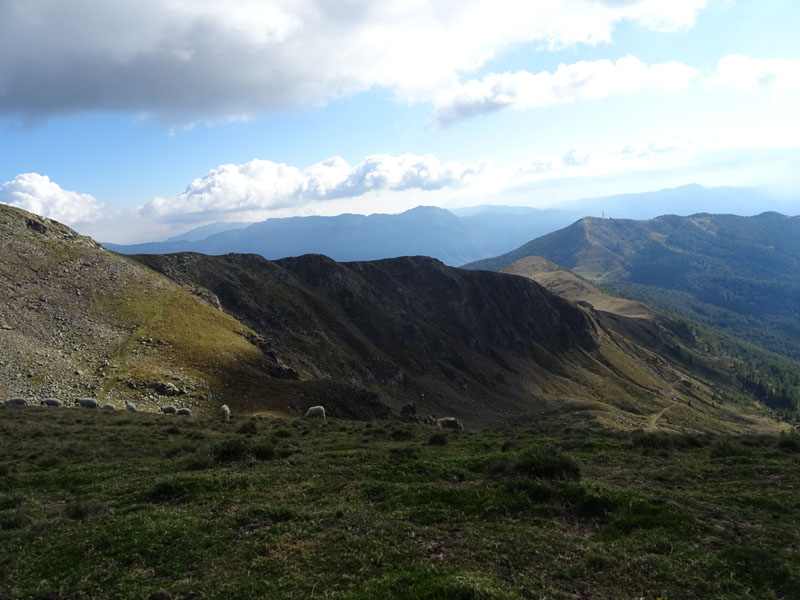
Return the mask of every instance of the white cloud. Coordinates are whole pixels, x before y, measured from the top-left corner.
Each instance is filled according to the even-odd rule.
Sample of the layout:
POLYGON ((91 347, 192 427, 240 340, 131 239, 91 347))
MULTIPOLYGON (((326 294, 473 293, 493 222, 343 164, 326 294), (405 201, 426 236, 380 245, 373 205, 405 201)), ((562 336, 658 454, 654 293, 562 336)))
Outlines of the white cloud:
POLYGON ((590 157, 590 153, 582 149, 573 147, 563 155, 562 160, 564 166, 571 167, 580 167, 586 165, 589 161, 590 157))
POLYGON ((761 89, 800 90, 800 59, 790 60, 784 58, 758 59, 740 55, 731 54, 724 57, 718 61, 716 73, 705 80, 706 86, 722 86, 730 88, 738 92, 748 92, 761 89))
POLYGON ((613 62, 608 60, 582 61, 571 64, 561 64, 555 72, 543 71, 535 74, 523 71, 513 73, 491 74, 480 80, 472 80, 454 86, 435 101, 435 125, 446 126, 466 118, 506 108, 523 109, 588 99, 599 99, 618 94, 652 91, 676 92, 687 87, 697 72, 692 68, 677 62, 671 62, 648 65, 631 55, 613 62))
POLYGON ((298 209, 320 201, 330 201, 358 197, 369 193, 382 191, 401 192, 412 190, 427 191, 461 187, 468 184, 482 173, 485 164, 466 166, 455 163, 442 163, 432 155, 416 156, 409 153, 397 157, 386 155, 372 155, 353 167, 340 157, 333 157, 302 170, 285 164, 256 159, 241 165, 223 165, 192 181, 182 193, 172 197, 157 197, 140 209, 140 215, 151 218, 189 221, 214 218, 235 213, 244 214, 256 211, 276 211, 287 208, 298 209))
POLYGON ((124 111, 151 115, 178 126, 198 120, 234 120, 267 111, 322 103, 375 87, 391 88, 402 101, 429 101, 468 73, 504 51, 527 44, 548 48, 610 41, 614 25, 626 19, 651 29, 670 30, 689 26, 708 0, 568 0, 541 2, 517 0, 410 0, 406 2, 305 0, 191 0, 71 0, 6 0, 0 3, 0 112, 33 118, 86 110, 124 111))
POLYGON ((93 196, 63 189, 56 183, 50 180, 48 176, 35 173, 18 174, 14 179, 3 184, 0 188, 0 202, 26 210, 55 220, 70 225, 79 222, 91 222, 100 218, 103 205, 93 196))

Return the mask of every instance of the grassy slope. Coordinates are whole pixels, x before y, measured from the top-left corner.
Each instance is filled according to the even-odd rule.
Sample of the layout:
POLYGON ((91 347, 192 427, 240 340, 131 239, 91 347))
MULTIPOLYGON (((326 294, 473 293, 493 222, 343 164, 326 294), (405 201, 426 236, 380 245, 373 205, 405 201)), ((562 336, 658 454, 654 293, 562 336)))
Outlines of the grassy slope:
POLYGON ((304 597, 373 598, 789 598, 800 586, 799 445, 797 438, 726 438, 604 433, 581 429, 555 435, 527 430, 440 434, 450 443, 429 445, 430 429, 394 423, 314 422, 259 419, 223 423, 146 414, 105 414, 78 409, 0 408, 0 597, 144 598, 161 587, 177 597, 275 598, 304 597), (574 476, 574 465, 554 447, 579 462, 583 479, 553 479, 551 475, 574 476))

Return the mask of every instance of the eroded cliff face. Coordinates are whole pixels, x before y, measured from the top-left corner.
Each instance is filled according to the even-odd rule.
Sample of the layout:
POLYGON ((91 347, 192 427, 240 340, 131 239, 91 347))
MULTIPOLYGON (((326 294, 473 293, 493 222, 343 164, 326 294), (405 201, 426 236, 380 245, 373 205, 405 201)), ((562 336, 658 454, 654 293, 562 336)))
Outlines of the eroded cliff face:
POLYGON ((223 308, 256 331, 279 360, 297 371, 302 379, 333 379, 375 391, 396 409, 414 400, 430 411, 470 412, 475 419, 489 419, 510 410, 541 409, 548 401, 549 378, 563 380, 572 352, 593 353, 597 343, 597 324, 589 312, 522 278, 451 268, 427 257, 408 257, 366 262, 340 263, 316 254, 271 262, 255 255, 228 255, 220 257, 181 254, 161 256, 139 256, 135 259, 187 285, 210 290, 223 308))

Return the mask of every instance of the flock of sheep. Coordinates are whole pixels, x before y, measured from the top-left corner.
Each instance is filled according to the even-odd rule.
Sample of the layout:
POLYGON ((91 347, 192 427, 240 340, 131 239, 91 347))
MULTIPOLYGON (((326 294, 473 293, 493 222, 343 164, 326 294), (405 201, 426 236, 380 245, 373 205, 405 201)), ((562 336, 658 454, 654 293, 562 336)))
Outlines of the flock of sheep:
MULTIPOLYGON (((117 411, 116 405, 107 402, 101 406, 96 398, 77 398, 73 405, 80 408, 99 409, 109 411, 117 411)), ((447 428, 463 431, 463 423, 455 417, 448 417, 437 419, 432 416, 430 424, 440 428, 447 428)), ((187 416, 191 416, 191 409, 184 407, 178 408, 173 405, 160 406, 159 413, 187 416)), ((318 405, 309 408, 304 415, 304 419, 316 417, 326 419, 325 407, 318 405)), ((57 398, 46 398, 40 401, 40 406, 55 407, 62 407, 67 405, 57 398)), ((23 397, 14 397, 4 401, 5 406, 24 406, 28 404, 23 397)), ((223 421, 230 421, 231 412, 226 403, 219 408, 219 414, 223 421)), ((125 409, 129 412, 137 412, 137 408, 132 402, 125 400, 125 409)), ((423 422, 428 423, 427 419, 423 422)))
MULTIPOLYGON (((93 398, 77 398, 73 405, 81 408, 98 409, 109 411, 116 411, 117 407, 114 404, 106 403, 101 406, 97 399, 93 398)), ((191 409, 184 407, 178 408, 173 405, 167 405, 160 407, 159 412, 166 414, 170 414, 186 416, 191 416, 191 409)), ((326 419, 324 406, 311 406, 305 414, 304 418, 320 417, 326 419)), ((55 407, 62 407, 67 405, 58 398, 46 398, 40 401, 40 406, 55 407)), ((5 406, 24 406, 29 403, 22 397, 14 397, 4 401, 5 406)), ((219 410, 219 414, 223 421, 230 421, 231 416, 231 412, 227 404, 223 404, 219 410)), ((136 407, 131 401, 125 400, 125 409, 129 412, 138 412, 136 407)))
MULTIPOLYGON (((96 398, 77 398, 74 402, 74 406, 82 408, 95 409, 99 409, 112 412, 117 411, 117 407, 111 403, 106 403, 101 406, 99 402, 96 398)), ((179 408, 173 405, 166 405, 159 408, 159 412, 166 414, 170 414, 186 416, 191 416, 191 409, 184 407, 179 408)), ((50 397, 40 401, 40 406, 53 407, 62 407, 67 405, 59 399, 50 397)), ((14 397, 4 401, 5 406, 24 406, 29 403, 22 397, 14 397)), ((226 421, 230 420, 230 408, 226 405, 222 405, 219 412, 221 417, 226 421)), ((137 412, 137 408, 132 402, 125 400, 125 409, 129 412, 137 412)))

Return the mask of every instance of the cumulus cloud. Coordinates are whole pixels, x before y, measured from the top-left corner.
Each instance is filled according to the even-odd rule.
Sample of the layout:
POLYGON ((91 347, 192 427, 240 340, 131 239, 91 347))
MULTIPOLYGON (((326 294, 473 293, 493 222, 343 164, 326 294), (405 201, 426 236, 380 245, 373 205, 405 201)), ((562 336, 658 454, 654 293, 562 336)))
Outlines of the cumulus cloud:
POLYGON ((91 195, 63 189, 47 176, 32 172, 17 175, 14 179, 3 184, 0 188, 0 202, 26 210, 55 220, 70 225, 79 222, 91 222, 100 218, 103 205, 91 195))
POLYGON ((479 80, 471 80, 454 86, 435 101, 435 125, 447 126, 464 119, 506 108, 524 109, 580 100, 605 98, 612 95, 648 91, 676 92, 688 86, 697 73, 695 69, 677 62, 671 62, 648 65, 631 55, 613 62, 609 60, 581 61, 571 64, 561 64, 555 72, 543 71, 535 74, 525 71, 512 73, 490 74, 479 80))
POLYGON ((171 124, 238 119, 266 111, 319 104, 375 87, 391 88, 402 101, 431 101, 441 91, 497 55, 526 43, 549 48, 609 41, 615 24, 627 19, 650 29, 667 30, 690 26, 708 0, 563 0, 556 2, 533 2, 517 0, 417 0, 413 2, 302 0, 192 0, 70 0, 6 0, 0 3, 0 113, 43 118, 62 113, 96 110, 132 112, 153 115, 171 124))
POLYGON ((228 214, 302 207, 314 202, 356 197, 372 192, 386 191, 401 192, 412 190, 427 191, 461 187, 479 176, 485 168, 483 164, 464 166, 457 163, 442 163, 432 155, 421 156, 405 154, 397 157, 389 155, 372 155, 353 167, 340 157, 333 157, 302 170, 282 163, 256 159, 241 165, 223 165, 192 181, 182 193, 172 197, 157 197, 139 209, 142 216, 153 218, 191 221, 206 218, 216 218, 228 214))
POLYGON ((718 61, 716 73, 705 81, 707 86, 715 86, 719 85, 730 88, 738 92, 748 92, 758 89, 800 90, 800 59, 790 60, 782 58, 758 59, 745 56, 732 54, 724 57, 718 61))

